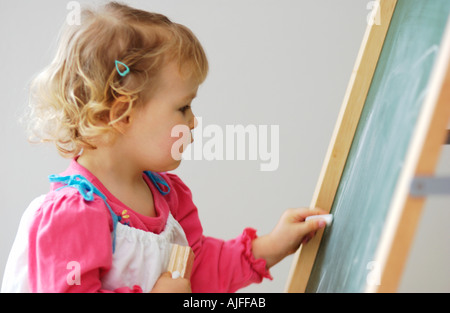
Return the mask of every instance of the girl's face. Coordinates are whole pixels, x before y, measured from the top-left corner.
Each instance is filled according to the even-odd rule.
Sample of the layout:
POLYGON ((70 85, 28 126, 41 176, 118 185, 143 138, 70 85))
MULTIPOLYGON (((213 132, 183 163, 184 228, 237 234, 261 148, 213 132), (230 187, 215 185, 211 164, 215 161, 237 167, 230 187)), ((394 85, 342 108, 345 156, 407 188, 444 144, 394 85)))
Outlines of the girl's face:
POLYGON ((192 143, 191 136, 185 136, 177 131, 172 135, 172 131, 181 128, 188 131, 189 135, 191 130, 196 126, 197 122, 190 106, 192 101, 195 97, 198 89, 198 85, 193 79, 185 79, 181 76, 175 63, 171 62, 162 69, 158 87, 149 101, 141 107, 133 110, 129 119, 129 124, 121 137, 121 143, 126 152, 127 158, 143 170, 149 170, 159 172, 169 171, 178 167, 181 161, 179 158, 173 156, 173 147, 179 147, 181 138, 190 140, 187 144, 192 143))

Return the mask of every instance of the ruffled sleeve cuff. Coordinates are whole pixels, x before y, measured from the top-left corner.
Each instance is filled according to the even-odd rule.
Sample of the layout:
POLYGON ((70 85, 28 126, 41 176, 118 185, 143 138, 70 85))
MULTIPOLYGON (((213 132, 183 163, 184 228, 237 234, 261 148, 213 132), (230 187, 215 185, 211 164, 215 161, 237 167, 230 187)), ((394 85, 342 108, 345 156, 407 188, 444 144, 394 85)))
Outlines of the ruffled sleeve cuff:
POLYGON ((257 276, 255 282, 261 282, 263 278, 267 278, 271 280, 273 279, 269 271, 266 267, 266 260, 261 258, 260 259, 256 259, 253 254, 252 249, 252 241, 257 238, 256 230, 252 228, 245 228, 241 236, 240 240, 244 247, 244 257, 249 263, 254 272, 257 276))

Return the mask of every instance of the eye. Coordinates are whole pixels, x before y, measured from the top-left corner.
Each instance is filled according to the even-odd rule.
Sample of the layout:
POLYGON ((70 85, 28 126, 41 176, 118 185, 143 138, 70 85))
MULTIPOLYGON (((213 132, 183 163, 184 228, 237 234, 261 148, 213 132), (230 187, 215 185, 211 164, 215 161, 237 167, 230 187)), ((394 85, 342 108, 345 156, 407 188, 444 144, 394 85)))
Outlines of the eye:
POLYGON ((185 106, 179 109, 179 111, 181 111, 184 115, 186 111, 192 107, 189 105, 185 105, 185 106))

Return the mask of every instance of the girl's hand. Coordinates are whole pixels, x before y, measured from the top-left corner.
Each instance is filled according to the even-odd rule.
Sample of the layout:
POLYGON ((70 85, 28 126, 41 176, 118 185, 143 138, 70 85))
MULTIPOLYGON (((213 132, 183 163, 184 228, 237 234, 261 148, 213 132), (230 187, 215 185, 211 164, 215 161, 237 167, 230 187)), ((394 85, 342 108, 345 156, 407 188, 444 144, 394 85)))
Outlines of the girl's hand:
POLYGON ((156 282, 152 290, 151 289, 151 293, 192 293, 191 287, 190 280, 185 278, 180 277, 175 279, 172 278, 172 274, 169 272, 164 272, 159 278, 156 282))
POLYGON ((305 222, 306 217, 313 215, 327 214, 328 213, 320 209, 299 208, 295 209, 288 209, 281 217, 277 225, 270 234, 256 238, 252 243, 252 250, 255 258, 262 258, 266 260, 266 267, 270 268, 287 256, 293 253, 299 248, 300 244, 304 244, 314 237, 317 230, 325 227, 326 223, 320 219, 315 219, 305 222))

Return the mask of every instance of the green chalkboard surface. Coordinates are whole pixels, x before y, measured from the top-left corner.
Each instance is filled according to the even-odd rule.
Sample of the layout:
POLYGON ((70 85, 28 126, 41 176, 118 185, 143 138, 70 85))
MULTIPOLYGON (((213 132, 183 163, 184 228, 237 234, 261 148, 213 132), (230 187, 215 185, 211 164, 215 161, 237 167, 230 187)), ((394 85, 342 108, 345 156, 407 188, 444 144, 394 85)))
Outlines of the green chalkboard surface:
POLYGON ((428 82, 450 11, 450 0, 398 0, 373 78, 333 204, 331 212, 334 216, 333 225, 325 229, 307 287, 305 292, 364 292, 367 283, 373 283, 368 278, 376 265, 373 260, 393 195, 415 124, 426 94, 428 82))

